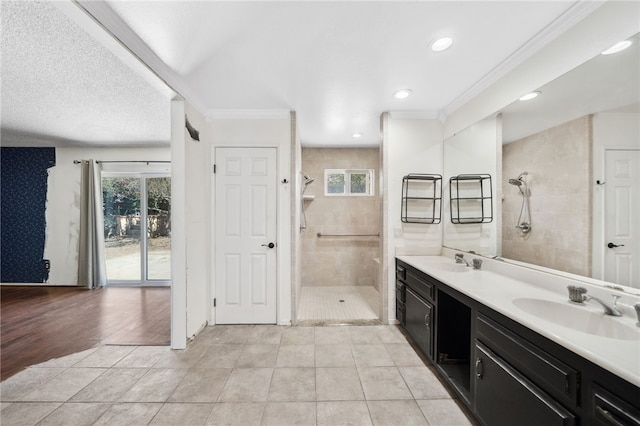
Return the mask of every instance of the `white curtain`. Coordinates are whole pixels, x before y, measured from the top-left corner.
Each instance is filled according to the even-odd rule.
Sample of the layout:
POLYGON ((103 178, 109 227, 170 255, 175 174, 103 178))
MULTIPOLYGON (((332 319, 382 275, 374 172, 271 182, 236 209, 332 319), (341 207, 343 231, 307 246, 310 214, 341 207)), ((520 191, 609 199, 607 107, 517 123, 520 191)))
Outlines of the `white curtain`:
POLYGON ((104 225, 100 167, 94 160, 82 160, 80 220, 80 225, 78 267, 78 285, 93 288, 104 286, 107 282, 104 249, 104 225))

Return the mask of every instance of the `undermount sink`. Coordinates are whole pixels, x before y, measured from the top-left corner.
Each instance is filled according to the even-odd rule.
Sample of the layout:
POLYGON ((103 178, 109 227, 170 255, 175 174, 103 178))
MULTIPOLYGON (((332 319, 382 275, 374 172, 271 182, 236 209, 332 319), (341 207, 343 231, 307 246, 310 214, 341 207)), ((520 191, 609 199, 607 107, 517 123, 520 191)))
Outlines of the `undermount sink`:
POLYGON ((446 262, 429 262, 429 266, 445 271, 450 272, 466 272, 471 268, 466 266, 465 264, 452 263, 446 262))
POLYGON ((640 340, 640 329, 618 322, 614 317, 588 310, 584 307, 572 304, 568 301, 564 303, 534 298, 519 298, 513 300, 513 304, 518 308, 528 313, 560 326, 574 330, 579 332, 608 338, 626 340, 640 340))

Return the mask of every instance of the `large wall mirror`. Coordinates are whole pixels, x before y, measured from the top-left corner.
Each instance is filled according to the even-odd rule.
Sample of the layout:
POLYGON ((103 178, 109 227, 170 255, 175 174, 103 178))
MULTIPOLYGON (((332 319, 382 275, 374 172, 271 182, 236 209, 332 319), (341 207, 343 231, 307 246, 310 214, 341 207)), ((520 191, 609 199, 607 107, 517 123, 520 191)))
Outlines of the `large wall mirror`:
MULTIPOLYGON (((517 101, 485 120, 495 123, 498 129, 496 180, 497 213, 495 230, 479 229, 477 237, 460 239, 460 231, 445 225, 444 245, 489 256, 499 256, 535 267, 542 267, 605 281, 612 284, 640 289, 640 122, 640 35, 629 39, 633 44, 621 52, 596 57, 540 88, 537 98, 526 101, 517 101)), ((496 143, 490 136, 483 140, 468 136, 478 130, 476 125, 444 142, 444 169, 446 178, 458 170, 468 152, 478 152, 479 144, 487 151, 496 153, 496 143), (468 140, 468 148, 461 146, 461 140, 468 140)))

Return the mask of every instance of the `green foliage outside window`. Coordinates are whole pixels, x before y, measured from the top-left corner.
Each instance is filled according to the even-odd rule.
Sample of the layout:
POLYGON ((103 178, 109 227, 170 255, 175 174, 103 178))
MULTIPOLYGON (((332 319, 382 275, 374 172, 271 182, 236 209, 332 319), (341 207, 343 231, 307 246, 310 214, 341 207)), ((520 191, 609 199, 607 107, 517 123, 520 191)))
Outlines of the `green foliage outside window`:
MULTIPOLYGON (((105 236, 112 235, 116 227, 116 220, 117 216, 140 215, 141 203, 141 179, 137 177, 102 177, 102 184, 104 221, 104 228, 105 236)), ((169 217, 171 209, 171 177, 154 177, 146 179, 146 186, 148 197, 147 204, 148 214, 153 215, 169 217)))
POLYGON ((363 173, 351 173, 350 176, 350 192, 354 194, 363 194, 367 193, 367 174, 363 173))
POLYGON ((373 195, 373 185, 374 171, 370 169, 366 170, 330 169, 325 169, 325 195, 341 195, 348 196, 352 195, 369 196, 373 195))
POLYGON ((334 194, 341 194, 345 193, 345 174, 330 174, 327 179, 327 189, 329 193, 334 194))

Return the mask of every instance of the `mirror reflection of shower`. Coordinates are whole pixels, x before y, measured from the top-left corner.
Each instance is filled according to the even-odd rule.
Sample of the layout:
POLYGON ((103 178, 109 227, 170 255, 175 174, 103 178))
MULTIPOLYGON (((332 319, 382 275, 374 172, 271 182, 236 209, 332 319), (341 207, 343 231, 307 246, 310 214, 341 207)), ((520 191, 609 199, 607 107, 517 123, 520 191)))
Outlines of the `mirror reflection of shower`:
POLYGON ((527 183, 525 179, 529 172, 525 171, 516 178, 509 179, 508 183, 517 187, 522 195, 522 205, 516 226, 523 234, 527 234, 532 230, 529 203, 529 198, 530 192, 527 183))
POLYGON ((302 171, 303 183, 301 197, 301 213, 302 213, 300 229, 302 233, 307 227, 307 223, 304 200, 304 195, 309 185, 313 183, 315 179, 310 177, 302 171))

